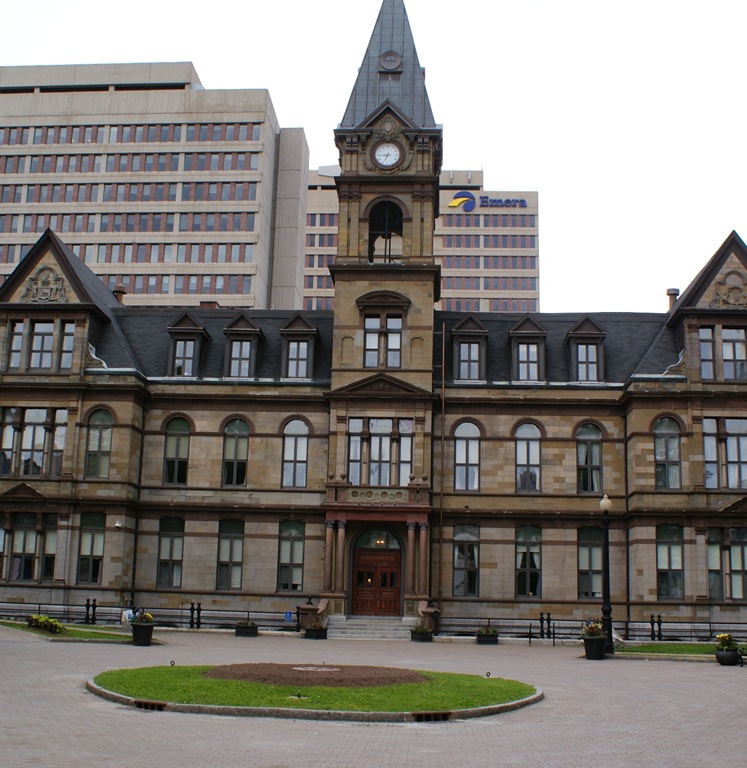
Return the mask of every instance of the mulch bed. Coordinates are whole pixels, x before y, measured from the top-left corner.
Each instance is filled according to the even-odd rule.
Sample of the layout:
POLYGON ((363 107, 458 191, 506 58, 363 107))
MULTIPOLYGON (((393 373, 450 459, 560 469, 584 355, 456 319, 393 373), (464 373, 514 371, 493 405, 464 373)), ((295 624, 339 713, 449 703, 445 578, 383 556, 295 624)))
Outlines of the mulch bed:
POLYGON ((323 664, 289 664, 255 663, 227 665, 215 667, 205 672, 205 676, 212 678, 237 680, 274 685, 283 685, 309 687, 314 686, 341 687, 369 687, 408 683, 424 683, 428 680, 415 670, 368 666, 323 664))

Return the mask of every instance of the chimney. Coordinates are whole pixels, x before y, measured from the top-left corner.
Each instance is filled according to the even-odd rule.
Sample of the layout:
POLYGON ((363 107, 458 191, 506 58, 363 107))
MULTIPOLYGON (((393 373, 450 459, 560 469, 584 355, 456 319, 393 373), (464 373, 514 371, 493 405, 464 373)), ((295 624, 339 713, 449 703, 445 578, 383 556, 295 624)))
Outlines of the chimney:
POLYGON ((675 304, 678 298, 679 294, 679 289, 675 288, 667 289, 667 294, 669 298, 669 311, 671 311, 675 304))
POLYGON ((121 304, 123 303, 123 299, 127 292, 126 288, 121 283, 116 285, 112 291, 118 303, 121 304))

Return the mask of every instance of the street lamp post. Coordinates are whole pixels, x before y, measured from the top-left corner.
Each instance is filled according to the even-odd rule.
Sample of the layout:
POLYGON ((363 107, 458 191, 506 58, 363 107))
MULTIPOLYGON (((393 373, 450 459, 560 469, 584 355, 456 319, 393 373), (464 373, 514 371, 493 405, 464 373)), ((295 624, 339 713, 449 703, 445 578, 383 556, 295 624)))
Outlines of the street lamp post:
POLYGON ((599 504, 600 509, 603 514, 603 557, 602 610, 602 622, 603 630, 606 636, 605 653, 614 655, 614 647, 612 621, 612 611, 610 589, 610 555, 609 532, 609 513, 613 505, 605 493, 599 504))

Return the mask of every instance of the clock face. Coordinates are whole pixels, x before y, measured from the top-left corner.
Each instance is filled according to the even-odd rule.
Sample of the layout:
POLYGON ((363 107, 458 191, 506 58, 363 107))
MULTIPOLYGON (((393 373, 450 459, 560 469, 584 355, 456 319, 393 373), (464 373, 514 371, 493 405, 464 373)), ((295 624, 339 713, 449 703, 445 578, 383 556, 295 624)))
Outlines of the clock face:
POLYGON ((374 151, 374 158, 377 163, 384 167, 390 167, 394 166, 399 162, 401 155, 401 151, 399 146, 392 142, 383 142, 378 144, 374 151))

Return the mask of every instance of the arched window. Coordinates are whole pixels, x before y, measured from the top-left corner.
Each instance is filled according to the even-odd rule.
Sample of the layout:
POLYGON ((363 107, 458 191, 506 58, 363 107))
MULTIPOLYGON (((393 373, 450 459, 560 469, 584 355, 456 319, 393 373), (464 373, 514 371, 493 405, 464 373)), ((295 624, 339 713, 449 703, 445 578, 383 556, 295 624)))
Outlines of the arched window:
POLYGON ((308 425, 300 419, 294 419, 286 424, 284 429, 283 448, 282 483, 283 487, 305 487, 307 472, 308 431, 308 425))
POLYGON ((223 461, 222 484, 226 486, 245 486, 246 480, 248 453, 248 445, 249 427, 243 419, 236 418, 229 421, 224 428, 223 447, 223 461))
POLYGON ((164 462, 164 484, 187 484, 187 476, 189 452, 190 430, 188 421, 182 417, 175 417, 170 420, 166 427, 164 462))
POLYGON ((592 424, 585 424, 576 429, 577 461, 577 492, 582 493, 599 493, 602 489, 602 434, 600 429, 592 424))
POLYGON ((526 492, 539 491, 541 487, 541 478, 540 431, 536 424, 526 423, 519 426, 515 432, 516 456, 516 492, 526 492))
POLYGON ((454 433, 455 454, 454 485, 455 490, 465 490, 474 491, 479 490, 480 448, 480 430, 473 422, 462 422, 456 429, 454 433))
POLYGON ((680 429, 676 420, 669 417, 660 417, 654 425, 655 483, 657 489, 679 489, 681 485, 680 442, 680 429))
POLYGON ((85 466, 84 475, 88 478, 109 478, 112 441, 112 415, 104 409, 99 409, 90 414, 88 421, 85 466))
POLYGON ((394 202, 387 201, 376 204, 371 210, 369 224, 369 262, 401 262, 402 254, 403 215, 400 208, 394 202))

